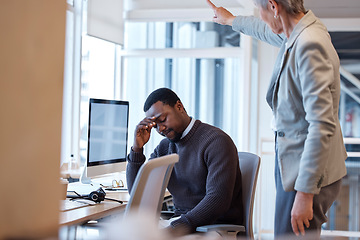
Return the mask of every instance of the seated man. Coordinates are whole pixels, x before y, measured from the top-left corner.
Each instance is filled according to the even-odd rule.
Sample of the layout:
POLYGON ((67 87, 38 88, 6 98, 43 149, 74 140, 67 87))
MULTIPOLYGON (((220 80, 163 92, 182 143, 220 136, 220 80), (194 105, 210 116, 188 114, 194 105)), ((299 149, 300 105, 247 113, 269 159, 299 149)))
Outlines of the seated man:
POLYGON ((130 192, 137 173, 145 159, 143 148, 150 138, 151 129, 156 128, 159 134, 167 138, 162 140, 150 156, 154 158, 174 153, 179 154, 179 162, 175 164, 168 186, 168 190, 172 194, 175 211, 176 220, 172 221, 168 229, 176 233, 184 234, 194 232, 198 226, 216 223, 243 224, 243 213, 241 183, 241 176, 239 165, 237 149, 232 140, 226 133, 215 127, 189 117, 182 103, 178 97, 172 90, 165 88, 160 88, 151 93, 144 104, 145 118, 136 126, 134 142, 130 154, 128 155, 127 176, 128 187, 130 192))

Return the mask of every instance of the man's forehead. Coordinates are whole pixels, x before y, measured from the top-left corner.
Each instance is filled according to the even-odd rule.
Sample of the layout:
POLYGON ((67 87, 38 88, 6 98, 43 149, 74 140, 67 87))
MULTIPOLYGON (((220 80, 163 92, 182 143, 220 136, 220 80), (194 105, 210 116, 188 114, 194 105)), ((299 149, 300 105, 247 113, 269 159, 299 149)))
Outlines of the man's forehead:
POLYGON ((149 110, 145 112, 146 117, 153 117, 157 118, 160 117, 165 110, 166 106, 167 105, 160 101, 159 101, 155 103, 149 108, 149 110))
POLYGON ((150 114, 149 111, 145 113, 147 118, 154 118, 154 121, 158 119, 162 114, 162 113, 157 114, 153 115, 155 114, 150 114))

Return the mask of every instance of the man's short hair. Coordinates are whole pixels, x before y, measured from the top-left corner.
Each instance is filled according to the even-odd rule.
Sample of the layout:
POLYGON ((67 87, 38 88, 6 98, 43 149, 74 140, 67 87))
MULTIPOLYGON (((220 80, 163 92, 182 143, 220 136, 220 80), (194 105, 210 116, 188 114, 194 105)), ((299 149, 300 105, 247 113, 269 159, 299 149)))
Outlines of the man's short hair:
POLYGON ((147 98, 144 104, 144 112, 146 112, 150 109, 152 105, 159 101, 172 107, 174 107, 178 100, 179 101, 180 100, 176 93, 171 90, 167 88, 159 88, 151 93, 147 98))

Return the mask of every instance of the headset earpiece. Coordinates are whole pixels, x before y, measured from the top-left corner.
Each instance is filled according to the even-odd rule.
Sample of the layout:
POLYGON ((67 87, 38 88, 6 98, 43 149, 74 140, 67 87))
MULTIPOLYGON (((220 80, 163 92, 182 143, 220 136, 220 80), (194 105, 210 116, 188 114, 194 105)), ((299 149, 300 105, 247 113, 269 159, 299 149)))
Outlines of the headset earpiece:
POLYGON ((97 203, 101 203, 99 202, 104 201, 106 193, 105 192, 102 188, 101 188, 97 189, 98 190, 92 192, 87 196, 86 197, 93 201, 97 203))

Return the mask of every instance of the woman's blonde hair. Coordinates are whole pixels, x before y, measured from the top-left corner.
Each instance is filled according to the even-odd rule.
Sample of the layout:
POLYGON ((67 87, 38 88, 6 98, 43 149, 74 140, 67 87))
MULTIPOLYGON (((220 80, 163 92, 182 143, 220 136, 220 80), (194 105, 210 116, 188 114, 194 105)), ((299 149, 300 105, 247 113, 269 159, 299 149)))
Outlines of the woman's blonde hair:
MULTIPOLYGON (((287 13, 294 15, 295 14, 301 13, 306 13, 306 11, 303 4, 303 0, 272 0, 274 1, 278 4, 282 5, 285 9, 287 13)), ((268 0, 254 0, 254 1, 256 4, 264 9, 267 9, 268 0)))

